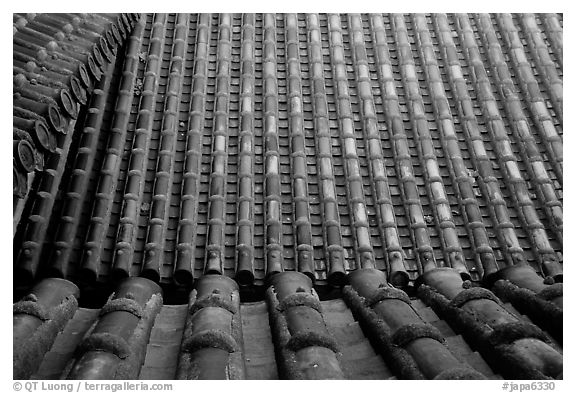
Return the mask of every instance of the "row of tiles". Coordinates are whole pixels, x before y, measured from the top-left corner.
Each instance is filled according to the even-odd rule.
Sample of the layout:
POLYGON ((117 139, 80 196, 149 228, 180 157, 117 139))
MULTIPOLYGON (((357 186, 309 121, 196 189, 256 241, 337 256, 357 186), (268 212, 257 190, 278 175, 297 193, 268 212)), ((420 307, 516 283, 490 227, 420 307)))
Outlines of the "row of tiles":
MULTIPOLYGON (((84 138, 91 139, 90 130, 99 130, 100 125, 98 112, 85 117, 84 108, 99 102, 102 95, 102 74, 115 62, 118 51, 122 49, 140 15, 136 14, 14 14, 13 49, 13 145, 14 231, 22 223, 22 231, 28 231, 22 249, 23 265, 34 266, 38 264, 38 249, 41 245, 57 195, 72 140, 78 137, 75 127, 77 119, 86 129, 84 138)), ((90 152, 84 152, 86 162, 94 161, 90 152)))
MULTIPOLYGON (((14 378, 129 379, 166 373, 176 379, 232 379, 263 378, 265 374, 287 379, 325 379, 362 378, 362 372, 351 373, 345 359, 350 350, 346 337, 330 328, 328 302, 320 302, 308 276, 295 272, 282 272, 271 277, 266 293, 267 319, 251 326, 246 322, 250 317, 245 304, 241 303, 237 284, 225 276, 207 275, 197 281, 182 315, 163 312, 162 291, 158 285, 145 278, 129 278, 120 283, 107 302, 81 331, 77 330, 55 344, 82 311, 77 309, 78 287, 64 279, 46 279, 37 284, 30 294, 14 305, 14 378), (274 344, 267 363, 276 364, 277 374, 255 372, 252 364, 265 357, 267 340, 274 344), (167 345, 168 351, 153 351, 167 345)), ((526 264, 504 269, 494 280, 490 290, 463 282, 457 270, 449 268, 434 269, 422 276, 418 297, 465 339, 469 346, 480 353, 484 361, 471 362, 456 345, 448 345, 446 329, 431 323, 424 310, 404 292, 388 285, 385 272, 373 269, 363 269, 350 274, 342 293, 342 298, 362 329, 363 335, 385 363, 373 378, 424 379, 474 379, 497 378, 494 372, 505 378, 524 379, 562 378, 562 284, 547 284, 526 264), (531 320, 511 310, 508 303, 530 316, 531 320)))
MULTIPOLYGON (((80 105, 86 105, 96 81, 100 80, 104 66, 112 61, 132 29, 136 15, 101 14, 78 15, 74 14, 14 14, 13 52, 14 96, 14 112, 13 121, 15 146, 14 157, 17 168, 25 173, 31 173, 34 169, 42 171, 47 154, 54 153, 59 146, 58 138, 67 133, 66 123, 71 119, 77 119, 80 105)), ((22 197, 28 189, 16 188, 19 182, 15 184, 15 195, 22 197)))
POLYGON ((31 283, 37 273, 91 283, 141 275, 157 282, 188 286, 205 273, 225 274, 245 286, 264 284, 265 277, 283 270, 298 270, 321 284, 342 285, 346 273, 361 268, 385 269, 393 285, 405 286, 421 274, 440 266, 449 266, 475 281, 506 266, 528 261, 545 275, 562 279, 562 121, 561 38, 558 15, 303 15, 147 14, 136 24, 122 58, 103 75, 91 99, 84 124, 77 127, 80 143, 70 156, 73 177, 59 187, 64 195, 55 210, 34 210, 14 244, 21 249, 15 256, 18 283, 31 283), (52 211, 61 213, 47 225, 52 211), (46 255, 44 266, 38 266, 42 254, 46 255), (506 64, 506 50, 514 54, 506 64))

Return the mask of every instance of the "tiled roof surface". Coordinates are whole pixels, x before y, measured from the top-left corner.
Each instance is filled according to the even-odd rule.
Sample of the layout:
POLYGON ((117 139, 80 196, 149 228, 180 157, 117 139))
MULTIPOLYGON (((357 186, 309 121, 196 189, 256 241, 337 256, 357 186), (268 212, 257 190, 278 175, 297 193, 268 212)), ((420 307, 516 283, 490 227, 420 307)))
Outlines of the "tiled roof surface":
POLYGON ((14 211, 14 230, 27 233, 14 245, 22 248, 22 279, 29 282, 35 275, 53 208, 58 206, 58 195, 65 166, 70 155, 79 154, 79 170, 85 172, 77 175, 78 197, 72 196, 68 204, 69 209, 77 210, 82 203, 82 183, 88 181, 95 152, 95 143, 101 128, 102 114, 86 115, 86 105, 104 110, 103 92, 96 85, 101 83, 103 70, 111 67, 110 63, 116 60, 116 54, 130 33, 139 14, 14 14, 13 63, 13 126, 14 154, 13 163, 14 211), (73 138, 78 138, 81 132, 91 145, 76 152, 77 145, 72 143, 73 138))
POLYGON ((150 14, 80 15, 14 15, 14 284, 15 378, 272 379, 562 378, 562 353, 563 158, 562 147, 562 14, 150 14))
MULTIPOLYGON (((238 284, 224 275, 206 275, 197 281, 190 295, 188 305, 163 305, 160 287, 148 279, 136 277, 123 280, 101 309, 78 308, 78 288, 70 282, 60 279, 45 279, 14 307, 14 378, 56 379, 351 379, 542 379, 562 377, 561 331, 550 329, 547 334, 513 306, 512 302, 546 329, 546 318, 556 318, 553 325, 557 330, 562 318, 562 296, 560 284, 550 285, 538 294, 528 290, 517 300, 501 296, 505 303, 487 289, 464 284, 456 270, 440 268, 426 274, 417 298, 410 299, 404 291, 388 286, 384 272, 373 269, 361 269, 350 274, 350 284, 344 287, 342 298, 321 301, 307 276, 297 272, 283 272, 273 276, 263 301, 241 302, 238 284)), ((501 286, 509 286, 511 291, 523 291, 509 281, 500 280, 501 286)))

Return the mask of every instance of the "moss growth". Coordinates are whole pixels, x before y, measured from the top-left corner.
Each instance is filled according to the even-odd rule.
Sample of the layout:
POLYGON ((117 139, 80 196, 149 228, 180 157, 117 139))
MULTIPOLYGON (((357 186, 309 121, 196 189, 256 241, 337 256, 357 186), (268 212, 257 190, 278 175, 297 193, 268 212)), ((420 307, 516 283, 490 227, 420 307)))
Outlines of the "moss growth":
MULTIPOLYGON (((237 351, 230 355, 229 360, 229 365, 228 370, 229 378, 234 380, 239 379, 246 379, 246 372, 243 353, 237 351)), ((233 314, 231 327, 232 335, 243 352, 244 345, 243 342, 242 325, 240 313, 233 314)), ((240 297, 238 292, 234 291, 232 294, 232 305, 237 309, 239 309, 240 297)))
POLYGON ((309 307, 321 313, 322 313, 321 303, 317 298, 309 294, 305 293, 295 293, 288 296, 283 300, 282 300, 278 306, 278 311, 285 311, 291 307, 300 306, 304 306, 309 307))
POLYGON ((236 351, 238 352, 231 353, 229 357, 228 374, 229 379, 234 380, 242 380, 246 379, 246 373, 244 361, 244 355, 240 351, 236 351))
POLYGON ((563 285, 562 283, 558 283, 549 286, 538 293, 537 296, 542 299, 549 301, 557 298, 563 296, 563 285))
POLYGON ((137 379, 141 368, 144 362, 151 331, 153 327, 155 319, 162 306, 162 296, 158 294, 154 294, 143 308, 141 313, 142 317, 128 341, 131 351, 130 355, 120 363, 114 378, 125 380, 137 379))
POLYGON ((135 300, 136 299, 135 295, 131 292, 127 292, 124 297, 124 298, 132 300, 135 300))
POLYGON ((191 357, 189 353, 181 351, 178 358, 178 363, 176 369, 176 373, 175 378, 178 380, 190 380, 190 373, 194 370, 191 370, 192 366, 190 359, 191 357))
POLYGON ((500 325, 495 328, 488 338, 489 343, 494 346, 510 344, 520 339, 527 338, 533 338, 538 339, 544 342, 549 342, 549 341, 545 334, 536 326, 525 322, 513 322, 500 325))
POLYGON ((13 379, 28 379, 33 373, 37 371, 45 355, 51 348, 58 333, 62 331, 68 322, 73 316, 77 309, 78 305, 76 298, 71 295, 63 300, 59 306, 54 308, 50 314, 51 319, 42 324, 27 341, 20 343, 13 348, 13 379))
POLYGON ((298 366, 295 353, 286 349, 280 350, 282 359, 280 371, 282 372, 282 376, 284 379, 295 380, 300 380, 305 379, 301 369, 298 366))
POLYGON ((139 318, 142 318, 143 312, 142 306, 141 306, 134 300, 126 298, 119 298, 117 299, 109 300, 104 306, 101 310, 100 317, 108 313, 119 311, 123 311, 128 312, 134 315, 139 318))
POLYGON ((34 294, 33 293, 26 295, 22 300, 22 301, 26 301, 37 302, 38 300, 37 296, 34 294))
POLYGON ((490 291, 486 289, 477 287, 464 290, 454 297, 450 303, 451 306, 456 307, 460 307, 469 301, 473 300, 482 299, 490 300, 495 302, 501 304, 500 300, 490 291))
POLYGON ((235 352, 239 350, 238 345, 232 336, 219 330, 213 329, 206 330, 193 335, 185 340, 182 346, 183 350, 189 352, 193 352, 202 348, 216 348, 228 351, 230 353, 235 352))
POLYGON ((511 302, 518 311, 529 316, 532 320, 545 329, 556 339, 562 342, 563 336, 563 310, 555 304, 538 296, 533 292, 524 288, 520 288, 508 281, 502 280, 498 280, 494 285, 493 289, 496 294, 505 301, 511 302))
POLYGON ((48 321, 43 324, 37 329, 32 337, 22 345, 14 345, 13 368, 13 379, 28 379, 39 367, 45 354, 49 351, 59 331, 57 324, 53 321, 48 321))
MULTIPOLYGON (((274 344, 279 373, 281 378, 296 380, 305 379, 305 376, 296 359, 296 352, 290 349, 288 344, 292 338, 289 331, 286 319, 280 311, 282 309, 274 292, 272 286, 266 291, 268 310, 270 318, 274 344)), ((313 299, 317 299, 303 291, 296 294, 303 295, 313 299)))
POLYGON ((390 299, 395 299, 400 300, 404 302, 409 305, 411 304, 408 295, 403 291, 398 289, 387 287, 378 288, 377 292, 372 296, 366 300, 366 304, 368 307, 372 307, 378 303, 385 300, 390 299))
POLYGON ((308 379, 301 365, 296 359, 296 352, 302 349, 312 346, 319 346, 327 348, 334 352, 338 352, 338 347, 335 341, 331 337, 312 331, 301 332, 292 336, 289 331, 287 321, 283 313, 283 311, 296 306, 305 306, 313 309, 321 314, 321 305, 314 291, 307 290, 303 288, 299 288, 295 293, 287 296, 280 304, 272 286, 266 290, 266 301, 268 309, 275 350, 276 358, 280 377, 284 379, 308 379))
POLYGON ((184 346, 186 339, 192 335, 192 324, 190 316, 192 315, 191 311, 193 306, 196 301, 197 297, 197 292, 194 288, 190 293, 189 297, 188 310, 188 315, 185 322, 184 330, 180 347, 180 351, 178 359, 178 363, 176 375, 177 379, 189 380, 192 366, 191 358, 190 353, 184 350, 184 346))
POLYGON ((39 304, 34 301, 21 301, 13 304, 13 314, 25 314, 30 315, 36 317, 41 320, 44 321, 48 320, 49 318, 48 312, 39 304))
POLYGON ((233 314, 237 313, 237 307, 234 306, 230 300, 224 298, 222 295, 213 293, 205 297, 200 298, 196 300, 190 309, 190 315, 192 315, 202 308, 209 307, 217 307, 222 308, 228 311, 233 314))
POLYGON ((79 348, 80 353, 91 351, 103 351, 111 353, 117 356, 121 359, 127 358, 131 354, 131 349, 128 343, 123 338, 111 333, 94 333, 82 342, 79 348))
POLYGON ((218 291, 199 298, 196 297, 197 293, 193 290, 190 297, 188 312, 178 363, 177 374, 177 379, 197 379, 201 372, 201 368, 206 364, 199 364, 199 359, 191 354, 201 348, 213 348, 225 350, 229 353, 226 369, 227 377, 231 379, 245 379, 245 374, 244 358, 242 352, 242 329, 239 308, 240 299, 237 291, 233 291, 230 298, 222 296, 218 291), (231 334, 216 329, 208 330, 193 334, 191 316, 204 307, 216 307, 224 309, 232 314, 231 329, 231 334))
POLYGON ((466 334, 470 341, 478 348, 482 348, 484 340, 492 331, 490 327, 484 323, 478 320, 471 314, 457 307, 454 307, 448 299, 433 288, 424 284, 418 288, 418 297, 424 301, 428 305, 440 316, 448 321, 456 333, 466 334))
POLYGON ((517 286, 506 280, 499 280, 494 283, 492 290, 503 302, 520 302, 528 304, 533 300, 529 298, 535 298, 536 294, 532 291, 517 286))
POLYGON ((445 340, 438 330, 434 326, 427 324, 407 324, 398 329, 393 335, 391 339, 394 344, 398 346, 403 347, 407 345, 413 341, 417 339, 427 337, 435 340, 443 344, 445 340))
POLYGON ((312 331, 306 331, 295 334, 291 337, 286 345, 286 349, 296 352, 304 348, 312 346, 318 346, 327 348, 331 350, 336 353, 339 353, 340 350, 338 345, 332 337, 312 331))
POLYGON ((393 344, 391 337, 391 331, 387 324, 371 309, 366 307, 364 298, 360 296, 350 285, 343 287, 343 297, 345 301, 360 322, 362 327, 365 331, 367 336, 378 350, 380 354, 391 368, 395 374, 404 379, 423 379, 425 378, 415 361, 406 350, 393 344))
POLYGON ((518 358, 518 356, 512 347, 507 345, 505 346, 500 346, 498 350, 501 362, 501 370, 504 377, 509 375, 516 379, 537 380, 547 380, 554 379, 549 376, 545 375, 542 371, 534 367, 527 365, 522 358, 518 358))
POLYGON ((286 350, 286 345, 290 339, 290 335, 287 324, 285 319, 279 310, 279 303, 271 285, 266 291, 266 303, 267 303, 271 329, 275 349, 276 359, 278 366, 280 377, 286 379, 299 379, 301 374, 296 365, 295 355, 293 352, 286 350))
POLYGON ((516 322, 505 324, 493 329, 481 321, 477 320, 473 315, 459 308, 453 306, 445 297, 429 286, 423 285, 418 290, 418 296, 431 306, 436 313, 450 322, 451 326, 462 333, 466 338, 489 362, 492 368, 501 373, 505 378, 524 379, 545 379, 549 378, 539 370, 530 365, 526 364, 525 360, 516 353, 510 343, 521 338, 530 337, 547 340, 544 333, 534 325, 523 322, 516 322))

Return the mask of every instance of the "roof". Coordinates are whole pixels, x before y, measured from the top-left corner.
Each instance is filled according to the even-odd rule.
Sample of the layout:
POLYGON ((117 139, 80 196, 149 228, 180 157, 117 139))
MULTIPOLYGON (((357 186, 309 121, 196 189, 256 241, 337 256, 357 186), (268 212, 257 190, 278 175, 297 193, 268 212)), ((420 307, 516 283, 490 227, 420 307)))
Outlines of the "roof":
POLYGON ((540 14, 14 14, 14 191, 15 377, 21 378, 314 379, 459 379, 498 378, 537 379, 562 377, 563 154, 562 149, 562 14, 540 14))

